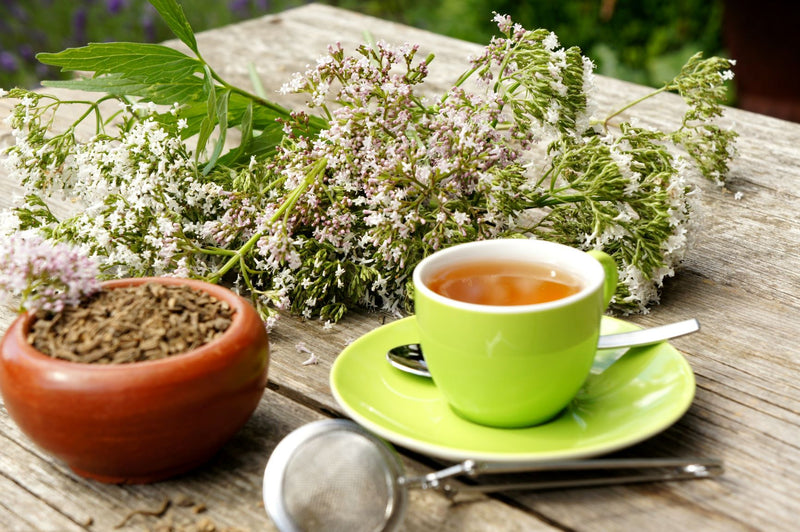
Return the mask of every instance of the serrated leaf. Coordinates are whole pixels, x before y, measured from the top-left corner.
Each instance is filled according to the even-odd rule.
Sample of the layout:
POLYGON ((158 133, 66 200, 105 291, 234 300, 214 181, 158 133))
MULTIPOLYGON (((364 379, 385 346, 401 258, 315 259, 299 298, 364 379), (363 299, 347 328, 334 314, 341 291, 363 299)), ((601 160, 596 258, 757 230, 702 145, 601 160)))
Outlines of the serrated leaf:
POLYGON ((93 78, 82 78, 70 80, 50 80, 42 82, 43 86, 79 90, 90 92, 103 92, 118 96, 134 96, 143 98, 157 104, 170 105, 176 102, 180 104, 187 104, 204 100, 204 85, 203 80, 195 76, 189 76, 179 80, 168 82, 145 83, 127 78, 119 74, 109 74, 93 78))
POLYGON ((42 63, 60 67, 62 71, 91 71, 96 75, 117 73, 140 83, 172 82, 185 78, 202 71, 202 64, 199 60, 192 58, 181 52, 159 44, 139 43, 93 43, 79 48, 70 48, 58 53, 39 53, 36 57, 42 63))
POLYGON ((193 51, 198 54, 198 48, 194 33, 185 15, 181 6, 174 0, 149 0, 173 33, 193 51))

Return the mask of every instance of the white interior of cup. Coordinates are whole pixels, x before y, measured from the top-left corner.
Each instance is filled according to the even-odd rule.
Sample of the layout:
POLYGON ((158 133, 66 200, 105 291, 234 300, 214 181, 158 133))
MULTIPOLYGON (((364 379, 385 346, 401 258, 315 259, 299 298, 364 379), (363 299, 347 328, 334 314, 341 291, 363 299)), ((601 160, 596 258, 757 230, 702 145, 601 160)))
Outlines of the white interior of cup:
POLYGON ((602 266, 594 257, 580 250, 548 241, 528 239, 499 239, 465 243, 438 251, 424 259, 418 264, 413 273, 413 281, 416 289, 428 298, 446 305, 467 310, 498 314, 510 314, 555 308, 568 305, 589 295, 602 287, 605 274, 602 266), (456 264, 484 260, 526 262, 543 265, 567 273, 580 281, 581 288, 577 293, 554 301, 524 305, 515 305, 505 306, 470 303, 448 298, 431 290, 426 283, 437 273, 456 264))

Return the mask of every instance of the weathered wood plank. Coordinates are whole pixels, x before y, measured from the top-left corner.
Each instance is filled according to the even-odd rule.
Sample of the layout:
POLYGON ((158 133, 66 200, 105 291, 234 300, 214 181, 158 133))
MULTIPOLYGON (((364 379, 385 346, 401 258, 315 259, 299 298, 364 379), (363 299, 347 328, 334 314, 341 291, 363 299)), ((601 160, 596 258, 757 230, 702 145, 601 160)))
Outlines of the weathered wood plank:
POLYGON ((83 526, 74 522, 61 512, 49 506, 47 502, 29 492, 26 486, 22 485, 13 478, 9 478, 4 474, 0 474, 0 492, 2 496, 0 500, 0 530, 8 532, 28 532, 32 530, 62 532, 85 530, 83 526))
MULTIPOLYGON (((175 479, 150 485, 121 486, 101 484, 76 476, 61 463, 38 450, 12 423, 3 408, 0 417, 0 494, 0 511, 0 530, 108 530, 153 529, 170 524, 189 528, 211 523, 219 530, 274 530, 261 503, 261 487, 264 468, 272 450, 282 438, 297 427, 324 416, 268 389, 253 418, 210 463, 194 472, 175 479), (163 516, 129 515, 134 510, 155 511, 162 508, 165 500, 171 502, 163 516), (199 504, 205 508, 201 513, 195 513, 199 504)), ((426 491, 412 494, 406 530, 489 530, 487 523, 508 522, 508 530, 553 530, 550 526, 535 517, 486 497, 476 497, 468 504, 454 505, 440 492, 426 491)), ((407 473, 414 476, 427 473, 431 469, 404 458, 407 473)))
MULTIPOLYGON (((697 398, 687 415, 667 431, 622 453, 631 456, 713 455, 725 459, 728 472, 721 480, 512 495, 509 499, 530 513, 481 497, 477 503, 453 506, 436 493, 413 493, 406 529, 516 529, 557 528, 580 530, 640 529, 645 530, 794 530, 800 507, 800 391, 796 335, 800 327, 800 176, 800 125, 732 109, 725 120, 742 134, 727 191, 698 180, 703 223, 681 273, 666 282, 662 302, 648 315, 629 318, 646 326, 694 316, 704 325, 701 332, 674 342, 686 355, 698 378, 697 398)), ((208 517, 220 526, 269 529, 260 501, 260 476, 268 454, 283 434, 329 411, 338 411, 327 384, 330 365, 347 342, 382 324, 385 315, 355 313, 330 331, 316 323, 285 317, 272 335, 271 390, 250 423, 210 466, 181 479, 145 487, 102 486, 80 479, 30 445, 0 410, 0 493, 13 495, 0 498, 0 529, 24 529, 32 523, 42 529, 68 528, 95 518, 93 529, 112 529, 130 508, 152 508, 179 492, 208 504, 208 517), (300 340, 321 359, 319 365, 301 365, 308 355, 295 349, 300 340)), ((248 63, 253 62, 270 92, 323 53, 328 43, 340 41, 350 50, 361 40, 362 29, 390 42, 421 42, 423 53, 437 53, 426 90, 438 94, 467 67, 466 56, 477 53, 479 46, 324 6, 314 5, 202 34, 198 39, 204 54, 221 74, 235 83, 248 86, 248 63)), ((676 96, 664 94, 634 111, 643 124, 660 127, 677 122, 684 106, 676 96)), ((605 112, 646 93, 646 88, 605 78, 598 78, 598 99, 605 112)), ((0 172, 0 208, 8 205, 12 185, 0 172)), ((275 99, 296 107, 298 99, 274 93, 275 99)), ((5 327, 13 315, 0 309, 0 323, 5 327)), ((140 515, 130 527, 150 526, 140 515)), ((419 463, 405 460, 411 471, 421 471, 419 463)))
MULTIPOLYGON (((127 529, 149 527, 172 518, 178 523, 193 524, 206 517, 221 527, 239 527, 249 530, 263 530, 268 521, 260 502, 260 484, 265 454, 262 445, 272 444, 284 434, 274 431, 282 427, 271 417, 278 413, 291 420, 293 404, 288 403, 289 410, 281 409, 282 402, 278 399, 269 402, 278 408, 260 408, 249 423, 223 451, 209 464, 197 472, 174 480, 146 486, 121 486, 100 484, 77 476, 61 463, 38 450, 3 416, 0 430, 18 444, 6 446, 0 456, 0 475, 19 480, 31 496, 62 516, 62 520, 81 525, 72 529, 89 529, 91 525, 96 530, 113 530, 133 510, 156 510, 167 500, 172 502, 166 514, 160 518, 137 515, 129 517, 127 529), (183 507, 176 504, 182 498, 203 504, 209 509, 201 514, 194 514, 191 506, 183 507), (240 438, 248 439, 248 445, 236 445, 240 438), (249 467, 238 467, 239 460, 246 461, 249 467), (253 431, 258 435, 251 438, 253 431)), ((56 530, 66 529, 56 518, 46 517, 39 511, 24 515, 41 515, 43 519, 35 521, 37 528, 56 530)))

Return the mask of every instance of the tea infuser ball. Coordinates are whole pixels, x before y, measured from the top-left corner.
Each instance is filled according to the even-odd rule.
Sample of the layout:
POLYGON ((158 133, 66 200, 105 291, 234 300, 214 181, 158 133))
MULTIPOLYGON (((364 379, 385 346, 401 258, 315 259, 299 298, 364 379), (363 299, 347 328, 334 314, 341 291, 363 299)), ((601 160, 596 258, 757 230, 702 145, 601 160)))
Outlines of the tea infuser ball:
POLYGON ((289 532, 323 530, 327 532, 392 531, 401 523, 408 503, 408 488, 439 489, 452 496, 459 492, 489 492, 599 486, 629 483, 710 478, 722 474, 723 466, 720 460, 709 458, 686 459, 680 458, 613 458, 609 459, 518 462, 483 462, 468 460, 419 477, 405 477, 402 462, 389 444, 352 421, 327 419, 310 423, 293 431, 277 445, 266 466, 263 484, 263 497, 266 510, 280 531, 289 532), (463 485, 457 486, 446 480, 461 475, 472 476, 490 474, 555 471, 601 471, 610 472, 616 470, 638 470, 634 475, 607 474, 591 478, 574 478, 554 480, 533 479, 523 482, 463 485))
POLYGON ((347 532, 393 530, 400 524, 407 504, 407 489, 402 483, 403 467, 398 457, 390 447, 376 436, 350 421, 335 419, 330 419, 309 423, 292 432, 277 445, 266 466, 263 484, 263 497, 266 510, 279 530, 286 532, 322 530, 347 532))

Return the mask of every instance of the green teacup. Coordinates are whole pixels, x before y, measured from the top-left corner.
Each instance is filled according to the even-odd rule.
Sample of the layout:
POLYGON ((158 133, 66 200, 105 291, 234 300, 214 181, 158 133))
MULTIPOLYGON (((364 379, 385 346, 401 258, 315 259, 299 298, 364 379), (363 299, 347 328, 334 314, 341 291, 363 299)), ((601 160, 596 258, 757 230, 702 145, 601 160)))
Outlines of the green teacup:
POLYGON ((617 272, 613 258, 600 251, 585 252, 553 242, 524 239, 498 239, 462 244, 436 252, 419 263, 414 271, 415 309, 421 344, 432 378, 456 413, 467 420, 484 425, 509 428, 530 426, 548 421, 564 408, 577 393, 590 371, 596 350, 602 316, 616 288, 617 272))

